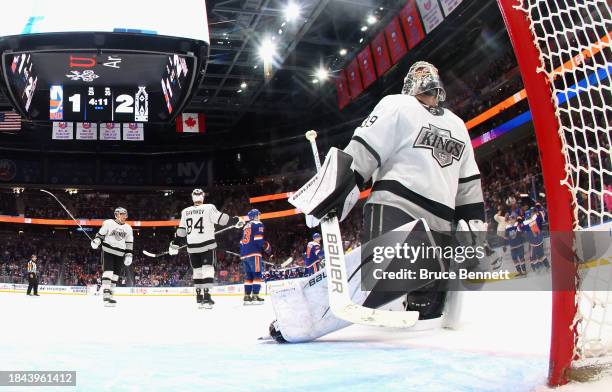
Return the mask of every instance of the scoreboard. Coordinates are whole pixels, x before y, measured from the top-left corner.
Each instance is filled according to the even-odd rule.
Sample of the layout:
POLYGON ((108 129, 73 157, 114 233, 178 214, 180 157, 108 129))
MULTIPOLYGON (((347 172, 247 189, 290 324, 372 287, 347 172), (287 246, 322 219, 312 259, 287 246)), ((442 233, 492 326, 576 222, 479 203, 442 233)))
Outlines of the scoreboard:
POLYGON ((206 4, 206 0, 173 0, 171 4, 163 1, 141 0, 106 0, 101 4, 76 0, 21 0, 17 3, 3 8, 0 15, 0 89, 5 92, 15 109, 29 121, 169 123, 186 106, 203 78, 208 58, 210 40, 206 4))
POLYGON ((124 51, 43 50, 23 52, 5 51, 2 56, 2 69, 9 92, 18 109, 33 121, 106 122, 168 122, 175 116, 177 111, 187 99, 197 73, 195 55, 186 54, 124 51))

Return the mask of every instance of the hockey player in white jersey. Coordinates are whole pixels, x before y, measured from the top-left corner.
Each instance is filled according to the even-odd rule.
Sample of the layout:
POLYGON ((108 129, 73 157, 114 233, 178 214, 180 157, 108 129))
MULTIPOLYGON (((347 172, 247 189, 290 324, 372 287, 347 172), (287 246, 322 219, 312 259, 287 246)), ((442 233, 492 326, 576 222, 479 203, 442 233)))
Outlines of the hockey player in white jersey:
MULTIPOLYGON (((332 210, 342 221, 357 201, 356 190, 371 179, 372 191, 364 207, 364 222, 361 240, 365 243, 392 230, 418 220, 430 229, 437 246, 445 246, 451 242, 451 228, 454 222, 464 221, 461 227, 470 227, 470 232, 483 230, 484 206, 479 172, 468 132, 463 121, 449 110, 438 105, 447 97, 436 67, 420 60, 411 67, 405 79, 402 94, 385 96, 358 128, 344 151, 332 148, 317 175, 295 193, 291 201, 297 207, 320 220, 332 210), (309 196, 299 200, 302 192, 309 196)), ((271 335, 280 341, 307 341, 324 335, 349 324, 335 320, 327 306, 320 307, 313 302, 328 300, 326 291, 315 290, 320 279, 326 280, 322 271, 297 290, 287 289, 271 296, 278 320, 271 325, 271 335), (284 316, 283 312, 300 312, 300 307, 311 314, 284 316), (296 324, 283 326, 283 320, 299 320, 296 324), (300 325, 310 325, 312 330, 299 331, 300 325)), ((402 296, 406 299, 406 310, 419 312, 419 320, 441 318, 444 309, 446 294, 441 281, 430 281, 422 286, 403 292, 373 290, 353 300, 368 308, 379 308, 402 296)), ((346 259, 349 282, 352 287, 360 277, 358 270, 365 268, 363 264, 350 258, 356 254, 352 252, 346 259)))
POLYGON ((133 232, 131 226, 125 222, 128 216, 127 209, 118 206, 114 211, 115 219, 109 219, 104 221, 102 226, 91 243, 92 249, 98 249, 101 245, 102 251, 101 255, 103 270, 102 278, 103 298, 105 306, 112 307, 116 305, 116 301, 113 297, 114 291, 123 265, 128 266, 132 264, 133 254, 133 232))
POLYGON ((214 304, 209 291, 213 284, 215 271, 214 267, 216 260, 215 250, 217 246, 215 235, 215 225, 227 226, 231 225, 239 228, 244 225, 244 220, 237 216, 233 217, 221 212, 212 204, 204 204, 204 192, 200 189, 195 189, 192 193, 193 205, 182 210, 180 222, 176 232, 174 240, 170 243, 168 251, 169 255, 176 255, 181 245, 186 242, 191 266, 193 270, 193 282, 195 287, 197 304, 202 308, 211 308, 214 304))

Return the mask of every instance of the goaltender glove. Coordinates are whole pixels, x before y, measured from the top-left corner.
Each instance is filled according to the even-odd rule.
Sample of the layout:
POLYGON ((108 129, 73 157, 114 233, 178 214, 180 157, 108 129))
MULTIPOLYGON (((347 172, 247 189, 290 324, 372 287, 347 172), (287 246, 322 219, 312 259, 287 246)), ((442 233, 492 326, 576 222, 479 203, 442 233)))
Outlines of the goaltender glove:
POLYGON ((101 243, 101 239, 97 237, 91 241, 91 246, 93 250, 98 249, 101 243))

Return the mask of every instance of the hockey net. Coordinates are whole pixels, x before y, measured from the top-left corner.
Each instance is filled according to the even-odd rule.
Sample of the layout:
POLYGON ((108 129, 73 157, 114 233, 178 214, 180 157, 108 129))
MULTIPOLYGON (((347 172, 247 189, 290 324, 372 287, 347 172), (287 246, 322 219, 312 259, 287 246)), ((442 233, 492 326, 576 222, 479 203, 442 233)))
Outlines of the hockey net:
MULTIPOLYGON (((612 195, 611 140, 612 120, 612 51, 610 47, 612 17, 608 0, 499 0, 521 70, 531 108, 542 161, 551 224, 550 231, 572 231, 570 246, 574 251, 571 260, 553 252, 553 281, 567 279, 570 274, 572 290, 553 291, 553 317, 549 382, 552 386, 562 384, 571 379, 583 379, 612 363, 612 262, 609 249, 593 253, 594 259, 581 258, 579 240, 586 231, 612 231, 610 206, 612 195), (595 362, 589 358, 599 358, 595 362)), ((608 236, 606 247, 612 242, 608 236)))

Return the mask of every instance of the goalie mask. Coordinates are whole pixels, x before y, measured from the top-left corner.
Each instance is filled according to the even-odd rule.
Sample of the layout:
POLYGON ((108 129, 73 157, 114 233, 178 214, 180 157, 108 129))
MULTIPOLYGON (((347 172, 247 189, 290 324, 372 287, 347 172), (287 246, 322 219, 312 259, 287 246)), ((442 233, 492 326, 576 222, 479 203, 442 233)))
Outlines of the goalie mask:
POLYGON ((436 96, 439 102, 443 102, 446 98, 446 93, 439 76, 438 70, 430 63, 423 61, 418 61, 411 66, 406 77, 405 76, 402 94, 416 96, 420 94, 424 94, 436 96))
POLYGON ((203 203, 204 201, 204 195, 205 195, 202 189, 194 189, 192 192, 192 200, 194 204, 197 203, 203 203))

